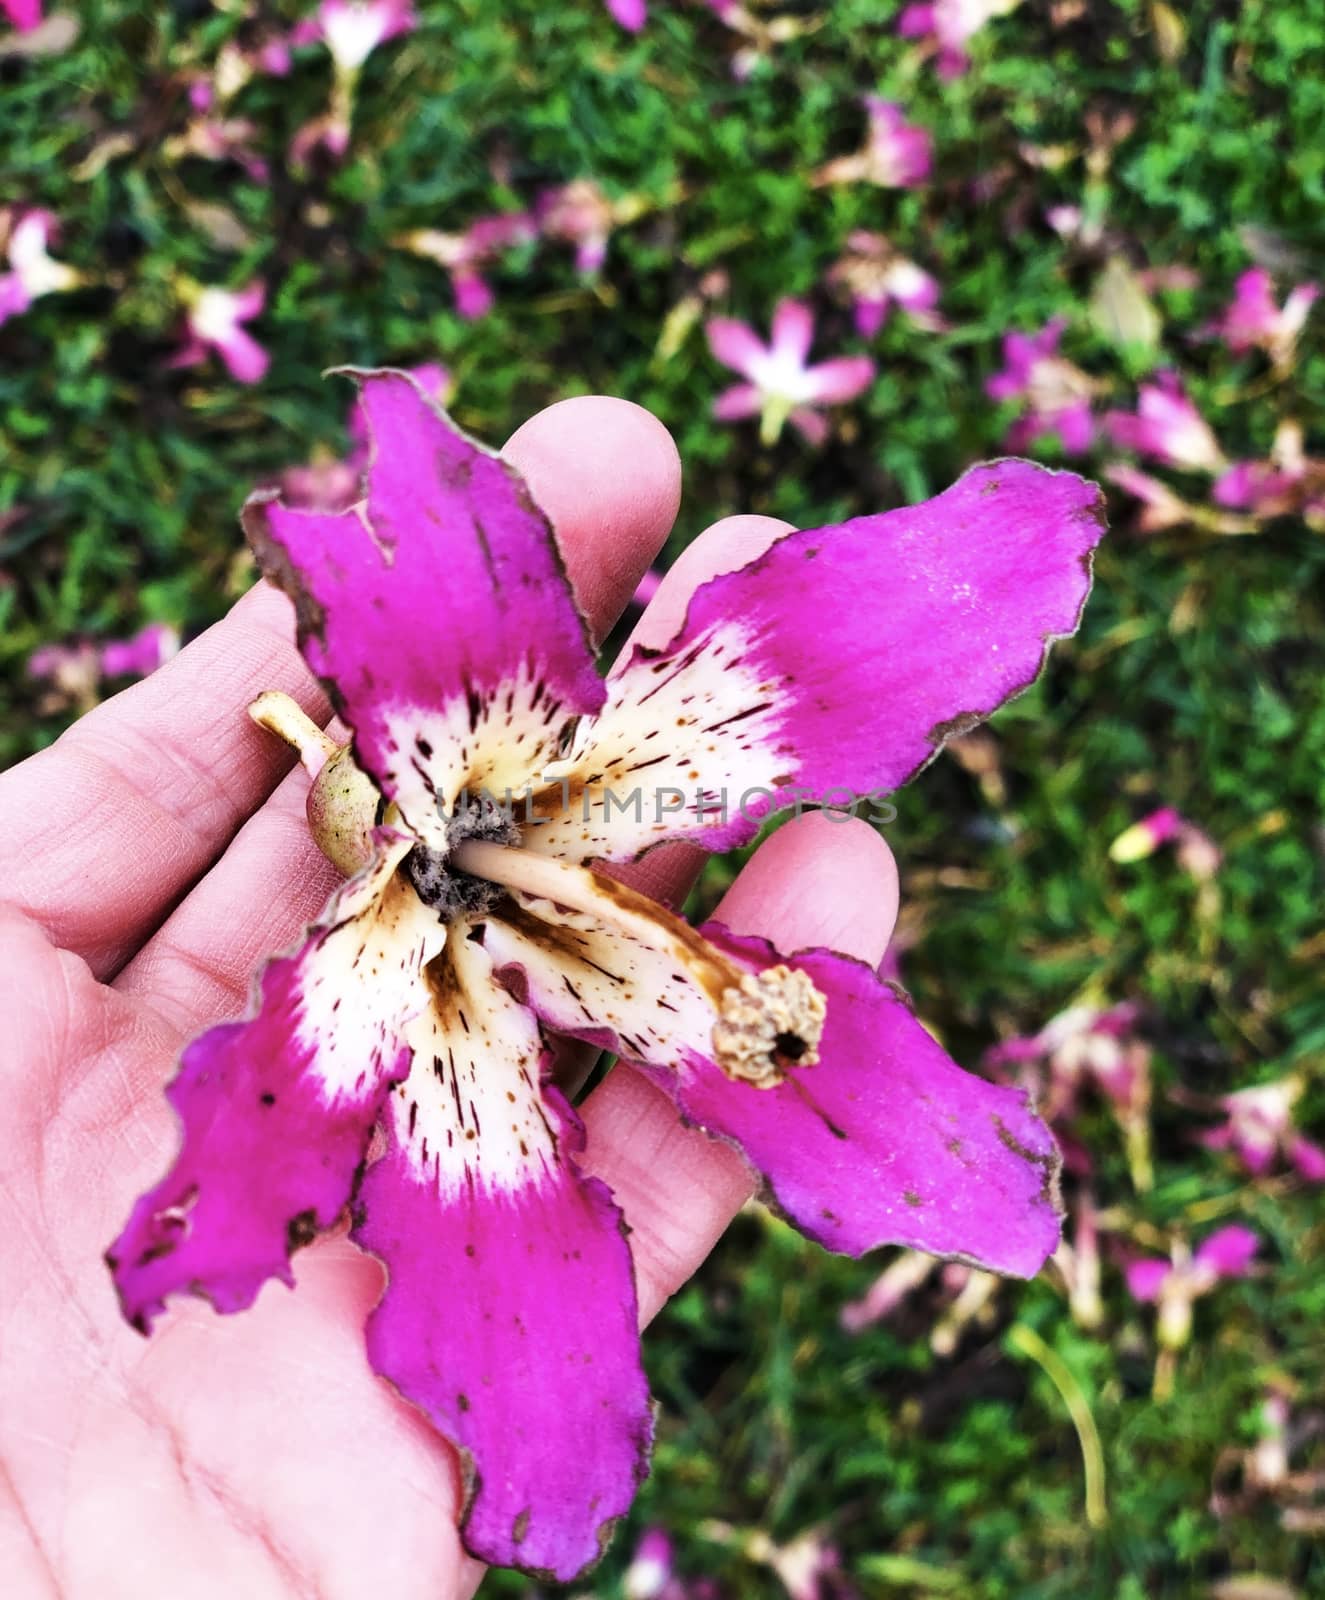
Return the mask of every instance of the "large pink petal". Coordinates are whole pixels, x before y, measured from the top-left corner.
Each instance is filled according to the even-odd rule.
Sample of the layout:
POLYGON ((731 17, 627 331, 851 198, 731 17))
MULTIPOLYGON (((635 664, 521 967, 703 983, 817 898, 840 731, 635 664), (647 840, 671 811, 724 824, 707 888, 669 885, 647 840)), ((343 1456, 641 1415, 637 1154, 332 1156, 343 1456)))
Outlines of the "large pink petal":
POLYGON ((766 361, 768 352, 762 341, 747 323, 728 318, 713 318, 706 323, 705 331, 710 350, 716 360, 748 378, 753 376, 760 364, 766 361))
POLYGON ((360 375, 362 404, 375 445, 364 505, 335 515, 290 510, 267 493, 248 502, 244 525, 266 571, 295 597, 305 658, 324 681, 355 736, 356 759, 398 805, 413 830, 441 848, 446 840, 437 809, 448 808, 462 787, 518 788, 552 758, 568 717, 597 709, 604 694, 550 527, 515 470, 462 433, 407 374, 384 371, 360 375))
POLYGON ((874 380, 877 370, 874 362, 866 356, 849 356, 830 360, 809 368, 805 375, 814 388, 809 398, 816 404, 834 404, 849 402, 867 389, 874 380))
POLYGON ((925 764, 953 732, 964 731, 1035 679, 1051 640, 1073 632, 1089 590, 1090 553, 1103 532, 1101 496, 1091 483, 1019 461, 976 467, 934 501, 824 529, 788 533, 746 568, 710 580, 693 595, 685 623, 665 650, 637 647, 609 674, 607 708, 583 730, 563 804, 550 798, 544 823, 527 836, 531 849, 566 856, 625 859, 666 838, 689 837, 717 850, 752 838, 762 815, 799 797, 815 801, 840 790, 839 802, 893 789, 925 764))
POLYGON ((790 365, 801 368, 805 363, 813 341, 814 329, 813 315, 808 305, 794 298, 783 298, 776 306, 772 321, 770 347, 773 353, 781 357, 790 365))
POLYGON ((167 1094, 182 1124, 182 1147, 166 1179, 139 1200, 124 1231, 107 1255, 127 1320, 146 1333, 172 1293, 201 1294, 223 1313, 245 1309, 270 1277, 292 1284, 289 1254, 334 1222, 349 1199, 389 1084, 403 1076, 410 1061, 402 1030, 409 1015, 427 1003, 420 968, 446 936, 437 919, 393 873, 408 840, 340 891, 298 952, 270 960, 262 975, 259 1005, 249 1020, 215 1027, 189 1045, 167 1094))
POLYGON ((711 953, 707 968, 695 952, 669 951, 661 912, 654 942, 614 933, 606 918, 598 928, 578 909, 572 912, 546 904, 533 908, 546 927, 520 917, 489 919, 482 938, 502 976, 550 1028, 629 1056, 674 1098, 687 1119, 736 1144, 764 1177, 772 1199, 804 1233, 835 1250, 858 1254, 885 1243, 899 1243, 1027 1276, 1035 1272, 1058 1243, 1057 1152, 1051 1136, 1020 1093, 963 1072, 924 1031, 897 992, 861 963, 828 951, 803 952, 784 964, 808 975, 827 1004, 817 1063, 788 1069, 781 1085, 765 1089, 728 1077, 712 1060, 719 1001, 712 994, 713 955, 732 959, 738 975, 784 963, 764 940, 736 939, 714 924, 699 931, 711 953))
POLYGON ((366 1330, 371 1363, 461 1451, 466 1480, 465 1543, 475 1556, 566 1581, 598 1557, 614 1521, 627 1510, 644 1473, 651 1436, 649 1398, 640 1363, 633 1271, 620 1213, 604 1184, 578 1172, 583 1126, 558 1091, 541 1079, 542 1044, 532 1015, 491 982, 488 959, 475 944, 454 940, 452 986, 439 983, 435 1010, 414 1025, 415 1070, 391 1098, 387 1154, 365 1176, 354 1237, 385 1262, 390 1282, 366 1330))
MULTIPOLYGON (((915 1019, 904 999, 863 964, 825 950, 798 954, 788 963, 808 975, 826 999, 827 1013, 816 1065, 791 1071, 779 1087, 761 1090, 732 1080, 706 1059, 691 1058, 675 1073, 648 1065, 652 1078, 671 1094, 689 1120, 734 1142, 763 1175, 772 1199, 804 1233, 835 1250, 857 1255, 884 1243, 901 1244, 1021 1276, 1033 1276, 1059 1242, 1058 1150, 1022 1092, 990 1083, 960 1069, 915 1019)), ((778 956, 764 941, 732 938, 714 924, 701 930, 709 940, 762 967, 778 956)))

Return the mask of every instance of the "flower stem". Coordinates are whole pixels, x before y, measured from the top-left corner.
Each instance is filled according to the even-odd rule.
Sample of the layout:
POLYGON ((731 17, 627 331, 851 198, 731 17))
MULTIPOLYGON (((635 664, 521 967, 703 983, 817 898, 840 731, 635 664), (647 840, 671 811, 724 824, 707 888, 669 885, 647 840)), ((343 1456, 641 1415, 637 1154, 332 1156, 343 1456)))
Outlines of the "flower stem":
POLYGON ((301 762, 310 778, 315 778, 327 760, 341 747, 315 723, 290 696, 278 691, 265 691, 248 706, 249 715, 257 725, 276 735, 297 751, 301 762))

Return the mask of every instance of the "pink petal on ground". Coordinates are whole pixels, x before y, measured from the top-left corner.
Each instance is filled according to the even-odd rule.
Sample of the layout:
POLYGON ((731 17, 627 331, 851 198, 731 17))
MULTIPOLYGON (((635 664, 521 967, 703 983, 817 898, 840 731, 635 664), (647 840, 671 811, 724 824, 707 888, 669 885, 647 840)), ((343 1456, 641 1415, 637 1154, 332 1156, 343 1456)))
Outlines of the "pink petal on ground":
POLYGON ((304 657, 326 683, 355 735, 356 759, 398 805, 415 833, 444 848, 446 840, 438 808, 449 809, 463 787, 486 787, 499 797, 552 759, 569 716, 598 709, 604 693, 550 527, 515 469, 461 433, 410 377, 401 372, 361 373, 361 401, 375 445, 364 505, 337 515, 290 511, 269 494, 253 497, 244 511, 246 528, 265 571, 296 598, 304 657))
POLYGON ((746 377, 751 377, 759 364, 767 358, 767 349, 749 324, 730 318, 712 318, 706 324, 705 331, 709 347, 715 359, 746 377))
POLYGON ((817 404, 840 404, 854 399, 873 384, 877 370, 874 362, 866 356, 850 356, 830 360, 809 368, 805 376, 813 384, 813 393, 807 397, 817 404))
POLYGON ((494 295, 486 281, 476 272, 458 267, 452 274, 452 284, 458 315, 468 320, 475 320, 487 314, 494 304, 494 295))
POLYGON ((625 859, 666 838, 689 837, 717 850, 752 838, 761 817, 798 797, 812 800, 840 788, 860 798, 897 787, 929 760, 952 732, 966 730, 1036 678, 1050 642, 1076 628, 1089 588, 1090 553, 1103 532, 1101 498, 1095 485, 1024 462, 1008 461, 977 467, 931 502, 826 528, 788 533, 744 569, 711 579, 692 596, 685 623, 665 649, 636 647, 617 662, 607 680, 608 704, 590 727, 569 782, 582 784, 584 804, 552 817, 526 840, 530 849, 577 858, 625 859), (642 818, 623 814, 618 801, 637 785, 644 792, 642 818), (603 783, 611 783, 618 814, 604 817, 603 783), (654 798, 672 790, 681 797, 675 806, 654 798))
POLYGON ((39 25, 42 19, 42 7, 41 0, 0 0, 0 8, 18 31, 31 31, 39 25))
POLYGON ((236 381, 248 384, 260 383, 269 368, 270 358, 267 352, 249 335, 241 329, 237 328, 223 340, 217 343, 218 352, 231 375, 236 381))
POLYGON ((1288 1155, 1291 1162, 1302 1178, 1311 1183, 1325 1183, 1325 1150, 1319 1145, 1303 1137, 1293 1136, 1288 1143, 1288 1155))
POLYGON ((1195 1252, 1194 1262, 1211 1268, 1218 1277, 1240 1277, 1245 1275, 1260 1245, 1259 1236, 1251 1229, 1239 1224, 1231 1224, 1217 1230, 1205 1239, 1195 1252))
POLYGON ((1152 1303, 1158 1299, 1174 1270, 1170 1261, 1154 1258, 1144 1258, 1128 1263, 1125 1269, 1125 1279, 1130 1294, 1135 1300, 1145 1303, 1152 1303))
POLYGON ((733 385, 720 393, 715 399, 712 406, 712 415, 716 420, 727 421, 738 420, 759 414, 762 407, 762 397, 758 388, 750 384, 733 385))
POLYGON ((777 303, 772 320, 770 346, 772 352, 798 367, 803 366, 813 342, 814 326, 813 313, 804 302, 791 298, 784 298, 777 303))
POLYGON ((640 1362, 633 1270, 620 1213, 605 1185, 578 1172, 583 1127, 559 1091, 542 1079, 543 1047, 532 1015, 491 981, 488 959, 478 947, 461 938, 453 942, 454 980, 435 984, 433 1011, 413 1024, 415 1069, 390 1098, 387 1153, 365 1175, 354 1238, 386 1264, 389 1284, 366 1329, 370 1360, 461 1452, 467 1490, 462 1533, 468 1550, 482 1559, 568 1581, 597 1558, 614 1521, 628 1509, 644 1473, 652 1434, 648 1393, 640 1362))
POLYGON ((647 22, 647 9, 646 0, 605 0, 608 11, 621 27, 633 33, 639 33, 647 22))
POLYGON ((376 864, 338 893, 299 951, 270 960, 262 974, 259 1006, 250 1020, 213 1027, 185 1049, 178 1074, 166 1092, 182 1124, 182 1146, 166 1178, 137 1202, 128 1224, 107 1255, 126 1319, 146 1333, 172 1293, 198 1293, 222 1313, 245 1309, 270 1277, 293 1284, 289 1255, 336 1221, 352 1192, 379 1110, 392 1082, 404 1076, 410 1061, 402 1030, 411 1013, 427 1003, 421 965, 446 937, 436 917, 393 875, 407 842, 391 844, 376 864))

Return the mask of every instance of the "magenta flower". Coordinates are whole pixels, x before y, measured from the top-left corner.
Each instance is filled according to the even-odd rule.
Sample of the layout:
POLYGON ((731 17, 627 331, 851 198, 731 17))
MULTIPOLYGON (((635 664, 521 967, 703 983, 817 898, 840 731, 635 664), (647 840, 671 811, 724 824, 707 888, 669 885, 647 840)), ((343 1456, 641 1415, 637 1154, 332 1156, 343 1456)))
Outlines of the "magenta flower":
POLYGON ((1208 834, 1171 807, 1162 807, 1134 823, 1114 840, 1109 851, 1110 858, 1117 863, 1130 864, 1147 858, 1166 845, 1174 844, 1180 865, 1199 881, 1208 881, 1214 877, 1222 861, 1222 854, 1208 834))
POLYGON ((814 181, 819 184, 869 182, 885 188, 919 187, 927 181, 931 168, 931 138, 927 131, 906 121, 902 108, 871 94, 864 101, 869 119, 866 142, 858 152, 829 162, 819 169, 814 181))
POLYGON ((1234 298, 1220 319, 1213 324, 1210 331, 1222 338, 1232 353, 1241 354, 1255 348, 1263 349, 1277 368, 1291 367, 1297 342, 1312 306, 1321 293, 1315 282, 1298 285, 1290 292, 1282 307, 1275 303, 1271 275, 1262 268, 1252 268, 1240 275, 1235 284, 1234 298))
POLYGON ((1023 401, 1022 415, 1006 431, 1006 447, 1021 452, 1045 434, 1057 434, 1066 454, 1082 454, 1090 448, 1095 434, 1090 402, 1096 386, 1085 373, 1057 353, 1066 321, 1055 317, 1038 334, 1008 333, 1003 340, 1004 368, 986 381, 987 396, 998 402, 1023 401))
POLYGON ((1216 1230, 1191 1254, 1181 1242, 1175 1244, 1171 1260, 1144 1258, 1132 1261, 1124 1268, 1127 1287, 1134 1300, 1158 1306, 1157 1330, 1161 1346, 1170 1352, 1184 1347, 1191 1335, 1193 1302, 1211 1292, 1221 1280, 1246 1277, 1261 1242, 1255 1232, 1241 1224, 1232 1224, 1216 1230))
POLYGON ((487 314, 494 302, 494 294, 482 273, 508 250, 536 237, 537 230, 533 216, 524 212, 494 214, 478 218, 462 233, 449 233, 433 229, 414 230, 397 241, 401 246, 442 266, 450 274, 457 312, 463 317, 472 320, 487 314))
POLYGON ((609 238, 617 217, 617 210, 599 185, 591 179, 583 178, 546 191, 540 196, 537 208, 538 228, 544 237, 574 245, 576 270, 584 276, 592 277, 600 271, 605 260, 609 238))
POLYGON ((322 0, 314 16, 294 30, 293 42, 301 44, 320 39, 331 55, 338 75, 349 77, 356 76, 368 58, 378 46, 394 37, 411 31, 418 25, 410 0, 322 0))
POLYGON ((260 383, 268 368, 270 357, 242 325, 260 314, 265 303, 265 286, 257 279, 239 291, 185 286, 187 341, 168 364, 174 368, 195 365, 206 359, 209 350, 217 353, 235 381, 248 384, 260 383))
MULTIPOLYGON (((609 1049, 637 1064, 690 1122, 741 1148, 785 1216, 810 1237, 853 1255, 890 1241, 1029 1275, 1058 1241, 1054 1143, 1022 1094, 961 1072, 871 968, 824 948, 787 954, 713 924, 698 930, 589 864, 629 860, 669 838, 724 850, 752 838, 764 816, 797 799, 892 788, 929 760, 956 718, 987 713, 1036 677, 1049 641, 1075 628, 1089 587, 1089 554, 1101 535, 1099 492, 1079 479, 1011 461, 974 469, 932 502, 813 531, 788 533, 751 564, 701 585, 668 645, 633 649, 602 679, 547 522, 513 468, 463 436, 404 373, 361 373, 362 404, 375 445, 362 501, 338 515, 291 511, 269 492, 251 499, 244 520, 260 565, 295 598, 303 651, 353 732, 354 747, 325 763, 309 799, 319 843, 350 877, 299 946, 267 963, 254 1013, 194 1040, 168 1093, 183 1127, 173 1168, 138 1204, 109 1258, 126 1319, 146 1333, 173 1294, 196 1293, 228 1313, 248 1306, 269 1278, 292 1283, 289 1255, 352 1206, 353 1237, 386 1265, 388 1286, 366 1329, 369 1360, 462 1454, 467 1491, 463 1536, 474 1555, 568 1579, 593 1560, 642 1476, 651 1430, 629 1250, 611 1191, 582 1171, 583 1125, 552 1079, 544 1030, 609 1049)), ((306 723, 307 759, 312 766, 330 741, 306 723)), ((255 711, 271 727, 298 709, 255 711)))
POLYGON ((84 280, 75 269, 53 259, 47 252, 58 233, 58 222, 51 212, 34 210, 12 212, 0 211, 0 234, 10 270, 0 276, 0 323, 27 310, 36 299, 48 294, 68 291, 79 286, 84 280))
POLYGON ((874 362, 866 356, 840 357, 811 366, 806 364, 814 333, 813 314, 803 302, 784 298, 775 309, 770 342, 766 346, 748 324, 728 318, 713 318, 705 326, 711 352, 718 361, 739 373, 746 381, 725 390, 714 402, 713 415, 724 422, 759 415, 761 442, 771 446, 789 420, 811 444, 820 445, 827 436, 827 423, 818 408, 853 400, 872 384, 876 371, 874 362))
POLYGON ((1221 506, 1248 511, 1257 519, 1299 515, 1313 529, 1325 528, 1325 462, 1305 456, 1301 426, 1289 420, 1279 425, 1269 461, 1245 461, 1232 464, 1215 482, 1211 497, 1221 506))
POLYGON ((57 692, 57 704, 72 704, 84 711, 96 703, 103 679, 145 678, 177 652, 180 643, 178 630, 166 624, 153 622, 128 639, 96 643, 86 640, 46 645, 33 652, 26 665, 29 676, 48 681, 57 692))
POLYGON ((965 73, 970 65, 966 44, 992 18, 1007 14, 1016 8, 1021 0, 933 0, 933 3, 909 4, 903 10, 897 23, 899 36, 924 40, 935 57, 939 76, 949 80, 965 73))
POLYGON ((848 236, 846 253, 829 269, 826 281, 850 297, 856 330, 866 340, 875 337, 886 321, 891 305, 896 304, 920 326, 937 332, 945 325, 935 313, 940 291, 938 281, 912 261, 895 250, 884 235, 857 229, 848 236))
POLYGON ((625 1600, 684 1600, 685 1590, 675 1572, 673 1543, 666 1531, 657 1526, 645 1530, 640 1538, 624 1575, 622 1586, 625 1600))
POLYGON ((1203 1133, 1200 1140, 1208 1149, 1231 1150, 1247 1170, 1256 1177, 1265 1176, 1278 1156, 1290 1163, 1304 1179, 1315 1184, 1325 1182, 1325 1149, 1297 1133, 1292 1113, 1304 1087, 1298 1078, 1288 1077, 1277 1081, 1240 1090, 1223 1097, 1220 1103, 1226 1115, 1226 1122, 1203 1133))
POLYGON ((986 1053, 985 1065, 994 1070, 1020 1068, 1018 1080, 1027 1083, 1025 1068, 1040 1068, 1036 1099, 1042 1104, 1046 1118, 1062 1138, 1070 1171, 1090 1172, 1089 1154, 1068 1140, 1065 1132, 1081 1115, 1083 1093, 1091 1087, 1106 1100, 1125 1138, 1132 1181, 1138 1190, 1147 1190, 1152 1184, 1150 1141, 1151 1053, 1144 1041, 1135 1036, 1140 1008, 1126 1001, 1104 1010, 1088 1005, 1072 1007, 1053 1018, 1037 1035, 1008 1038, 986 1053))
POLYGON ((0 9, 18 31, 30 31, 38 27, 42 19, 42 7, 41 0, 0 0, 0 9))
POLYGON ((168 160, 177 160, 189 155, 213 162, 234 161, 255 183, 265 183, 269 175, 268 165, 256 152, 253 146, 260 133, 257 123, 245 118, 226 118, 204 114, 192 120, 184 132, 165 140, 163 152, 168 160))
POLYGON ((648 16, 646 0, 605 0, 607 10, 621 27, 632 33, 639 33, 645 25, 648 16))
POLYGON ((1140 387, 1136 413, 1108 411, 1102 421, 1114 445, 1180 469, 1215 473, 1227 464, 1211 430, 1173 373, 1161 373, 1155 382, 1140 387))
POLYGON ((321 40, 333 60, 333 84, 328 111, 310 121, 295 134, 290 147, 290 161, 295 166, 303 166, 317 148, 324 148, 333 159, 343 159, 349 146, 356 89, 363 65, 379 45, 418 26, 410 0, 323 0, 314 16, 296 27, 289 38, 296 45, 321 40))

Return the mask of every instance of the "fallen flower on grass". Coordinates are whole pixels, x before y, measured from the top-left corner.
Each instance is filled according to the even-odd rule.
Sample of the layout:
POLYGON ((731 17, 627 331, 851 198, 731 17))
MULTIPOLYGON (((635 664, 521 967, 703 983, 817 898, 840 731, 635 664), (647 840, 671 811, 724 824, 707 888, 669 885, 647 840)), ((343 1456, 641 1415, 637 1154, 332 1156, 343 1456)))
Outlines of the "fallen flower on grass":
POLYGON ((1194 1302, 1212 1292, 1223 1280, 1246 1277, 1261 1243, 1256 1232, 1241 1224, 1230 1224, 1211 1233, 1193 1253, 1181 1238, 1174 1242, 1170 1259, 1144 1258, 1129 1261, 1124 1270, 1128 1290, 1135 1301, 1157 1306, 1157 1335, 1161 1353, 1155 1376, 1155 1399, 1167 1399, 1172 1392, 1174 1357, 1191 1339, 1194 1302))
POLYGON ((471 321, 487 314, 494 304, 494 295, 484 273, 509 250, 536 237, 537 229, 534 217, 524 212, 483 215, 458 234, 435 229, 418 229, 403 235, 395 241, 400 247, 437 263, 450 274, 457 313, 471 321))
POLYGON ((1252 1176, 1263 1177, 1279 1157, 1289 1164, 1309 1183, 1325 1183, 1325 1149, 1297 1132, 1293 1112, 1305 1088, 1301 1079, 1292 1075, 1275 1081, 1235 1091, 1223 1097, 1220 1104, 1227 1117, 1224 1123, 1201 1134, 1201 1143, 1210 1149, 1231 1151, 1252 1176))
POLYGON ((249 501, 244 522, 262 568, 295 597, 302 651, 354 733, 351 756, 280 695, 263 696, 253 715, 296 745, 314 779, 309 816, 321 848, 349 877, 300 945, 268 962, 249 1018, 215 1027, 188 1046, 169 1094, 183 1129, 173 1168, 138 1204, 108 1258, 126 1319, 146 1334, 174 1294, 194 1293, 229 1313, 249 1306, 268 1279, 293 1282, 289 1256, 351 1209, 353 1239, 385 1263, 389 1284, 366 1329, 369 1360, 457 1448, 466 1469, 462 1535, 475 1556, 569 1579, 593 1560, 643 1474, 652 1431, 630 1254, 612 1192, 580 1168, 584 1126, 551 1077, 545 1032, 613 1050, 673 1099, 682 1118, 740 1148, 785 1216, 807 1236, 852 1255, 891 1241, 1022 1275, 1034 1273, 1058 1242, 1055 1145, 1023 1094, 962 1072, 871 968, 824 948, 790 953, 711 923, 699 930, 590 865, 629 860, 669 838, 722 850, 750 840, 769 812, 840 789, 887 791, 929 761, 954 721, 986 714, 1037 676, 1049 641, 1077 626, 1101 525, 1094 486, 1018 461, 976 468, 931 502, 822 529, 784 533, 751 564, 703 583, 668 643, 631 649, 601 678, 549 524, 514 469, 464 436, 404 373, 359 374, 373 448, 363 500, 337 515, 293 511, 268 492, 249 501), (646 768, 650 792, 677 791, 678 807, 622 807, 621 790, 646 768), (526 796, 522 816, 482 799, 510 788, 526 796), (733 789, 754 800, 719 810, 715 797, 733 789))
POLYGON ((895 250, 884 235, 858 229, 848 236, 846 252, 826 273, 827 285, 844 293, 851 302, 856 329, 862 338, 873 339, 884 325, 893 303, 908 314, 916 325, 936 332, 946 325, 935 312, 940 292, 938 281, 912 261, 895 250))
POLYGON ((829 428, 820 408, 856 399, 875 380, 876 368, 870 357, 850 355, 809 366, 808 357, 814 334, 813 314, 803 302, 785 298, 775 307, 770 341, 766 346, 747 322, 715 317, 706 324, 707 341, 715 358, 748 380, 725 390, 714 402, 713 414, 718 420, 729 421, 759 415, 761 443, 774 444, 788 421, 813 445, 823 444, 829 428))
POLYGON ((827 162, 815 175, 814 182, 819 185, 858 182, 868 182, 884 188, 920 187, 928 180, 932 163, 931 137, 925 129, 907 122, 901 106, 870 94, 864 101, 868 117, 867 141, 858 152, 827 162))
POLYGON ((1321 292, 1316 283, 1303 283, 1292 289, 1281 308, 1274 300, 1272 276, 1264 268, 1254 267, 1240 275, 1236 282, 1233 300, 1223 314, 1207 331, 1222 339, 1232 353, 1242 354, 1257 348, 1263 350, 1278 371, 1290 371, 1294 363, 1297 343, 1311 309, 1321 292))
POLYGON ((206 360, 209 352, 216 352, 234 380, 247 384, 258 384, 268 371, 270 356, 246 330, 244 324, 256 318, 265 306, 266 290, 261 281, 256 280, 237 291, 182 282, 179 292, 186 306, 187 341, 167 364, 174 368, 193 366, 206 360))
POLYGON ((89 640, 47 645, 33 652, 27 663, 28 675, 49 682, 59 699, 44 709, 54 711, 71 705, 80 712, 90 709, 97 701, 103 680, 146 677, 177 652, 180 641, 178 631, 166 623, 152 623, 127 639, 97 643, 89 640))
POLYGON ((1090 448, 1096 432, 1090 405, 1098 386, 1087 374, 1059 354, 1059 345, 1067 321, 1054 317, 1037 334, 1009 333, 1003 339, 1003 368, 988 379, 985 386, 987 395, 997 402, 1022 401, 1022 413, 1009 427, 1004 440, 1009 449, 1024 450, 1042 436, 1056 433, 1066 454, 1081 454, 1090 448))
POLYGON ((898 20, 897 30, 900 37, 921 40, 935 60, 939 76, 947 81, 962 75, 970 68, 970 58, 966 48, 968 41, 993 18, 1009 14, 1020 4, 1020 0, 932 0, 932 2, 906 5, 898 20))
POLYGON ((292 164, 301 167, 319 146, 335 159, 343 158, 349 147, 355 95, 362 67, 374 50, 390 39, 413 30, 418 24, 410 0, 323 0, 313 16, 294 28, 290 41, 297 46, 321 40, 333 59, 333 79, 329 109, 296 132, 289 151, 292 164))
POLYGON ((42 18, 42 0, 0 0, 0 9, 17 30, 25 32, 34 30, 40 25, 42 18))
POLYGON ((1214 878, 1222 862, 1222 853, 1208 834, 1172 807, 1165 806, 1153 811, 1129 827, 1114 840, 1109 849, 1110 859, 1119 864, 1131 864, 1147 858, 1166 845, 1174 844, 1177 861, 1191 876, 1201 882, 1207 882, 1214 878))
POLYGON ((1150 1141, 1151 1051, 1136 1032, 1140 1011, 1134 1003, 1125 1002, 1106 1009, 1081 1004, 1056 1015, 1038 1034, 1004 1039, 985 1054, 985 1065, 996 1072, 1014 1069, 1013 1079, 1034 1090, 1049 1122, 1063 1140, 1068 1168, 1084 1175, 1092 1169, 1088 1151, 1069 1136, 1072 1127, 1082 1113, 1082 1094, 1091 1086, 1106 1100, 1125 1138, 1132 1181, 1139 1191, 1149 1190, 1153 1181, 1150 1141))
POLYGON ((0 239, 10 270, 0 276, 0 323, 27 310, 35 300, 49 294, 69 291, 80 286, 85 280, 77 270, 52 258, 47 251, 59 232, 57 220, 51 212, 37 209, 19 210, 0 208, 0 239))
POLYGON ((1214 474, 1228 465, 1212 430, 1183 389, 1177 375, 1168 372, 1159 374, 1155 382, 1140 386, 1136 412, 1111 410, 1102 418, 1105 431, 1116 446, 1155 459, 1168 466, 1214 474))

